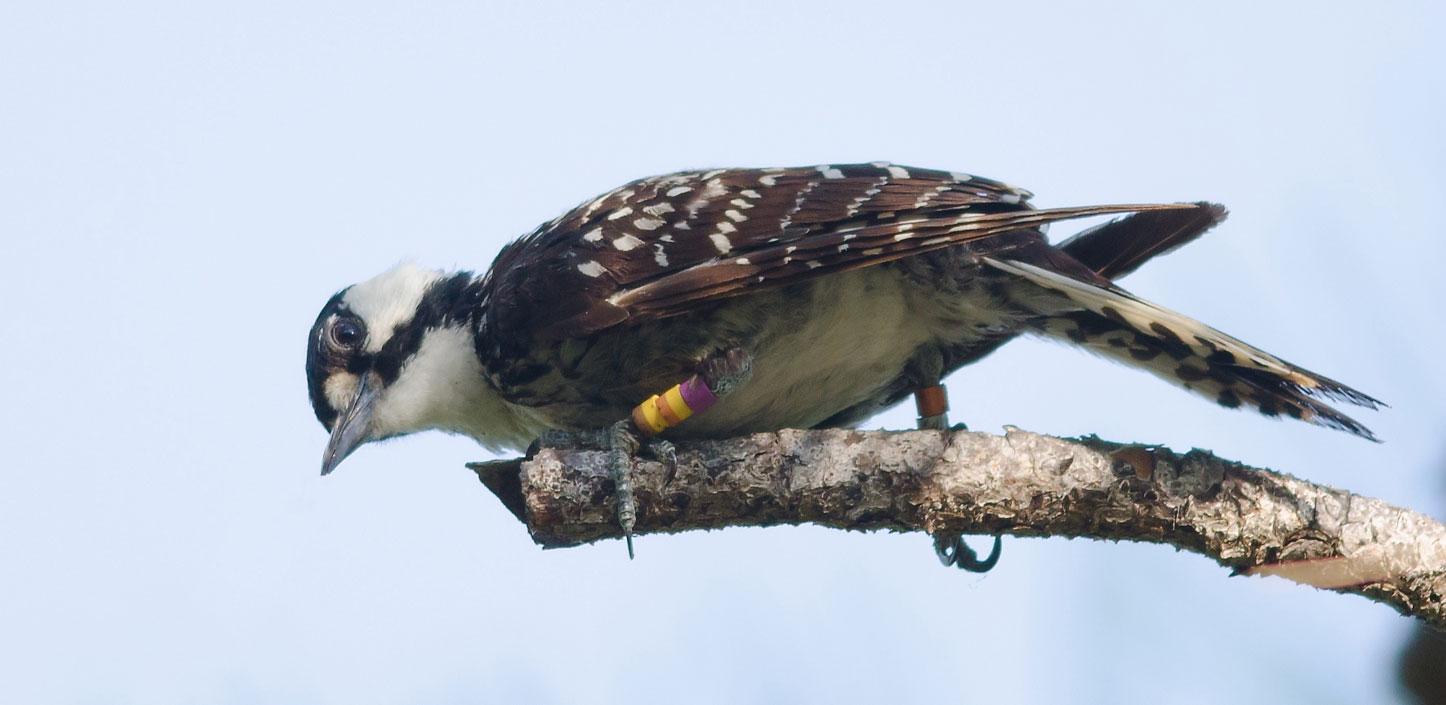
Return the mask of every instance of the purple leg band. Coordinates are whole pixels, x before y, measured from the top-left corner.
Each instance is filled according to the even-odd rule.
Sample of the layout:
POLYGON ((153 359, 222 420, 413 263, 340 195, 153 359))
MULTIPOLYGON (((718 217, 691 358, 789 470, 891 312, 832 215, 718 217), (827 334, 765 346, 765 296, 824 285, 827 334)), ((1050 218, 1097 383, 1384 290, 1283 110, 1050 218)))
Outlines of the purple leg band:
POLYGON ((684 401, 694 414, 702 413, 712 406, 719 398, 709 389, 701 377, 695 374, 678 386, 680 393, 684 401))

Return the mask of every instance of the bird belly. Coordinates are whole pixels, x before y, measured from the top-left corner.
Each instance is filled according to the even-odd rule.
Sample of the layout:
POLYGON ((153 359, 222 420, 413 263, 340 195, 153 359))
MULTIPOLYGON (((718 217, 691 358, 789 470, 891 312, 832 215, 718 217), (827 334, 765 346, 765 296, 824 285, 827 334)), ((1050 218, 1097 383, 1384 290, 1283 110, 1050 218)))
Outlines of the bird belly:
POLYGON ((751 378, 705 413, 688 420, 672 433, 679 437, 724 437, 742 433, 815 426, 842 410, 877 395, 898 377, 915 350, 931 338, 932 322, 915 314, 910 305, 910 282, 890 268, 871 268, 819 278, 792 294, 796 300, 783 302, 786 306, 807 306, 807 316, 781 316, 761 329, 751 350, 753 361, 751 378))

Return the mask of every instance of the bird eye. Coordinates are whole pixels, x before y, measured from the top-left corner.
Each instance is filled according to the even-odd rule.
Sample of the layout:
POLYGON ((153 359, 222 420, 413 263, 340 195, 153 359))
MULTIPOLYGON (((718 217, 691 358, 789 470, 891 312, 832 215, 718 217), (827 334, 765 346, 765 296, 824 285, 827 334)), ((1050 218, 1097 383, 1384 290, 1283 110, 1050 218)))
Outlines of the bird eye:
POLYGON ((339 318, 331 328, 330 336, 334 345, 341 349, 351 349, 360 345, 365 336, 365 328, 359 320, 352 318, 339 318))

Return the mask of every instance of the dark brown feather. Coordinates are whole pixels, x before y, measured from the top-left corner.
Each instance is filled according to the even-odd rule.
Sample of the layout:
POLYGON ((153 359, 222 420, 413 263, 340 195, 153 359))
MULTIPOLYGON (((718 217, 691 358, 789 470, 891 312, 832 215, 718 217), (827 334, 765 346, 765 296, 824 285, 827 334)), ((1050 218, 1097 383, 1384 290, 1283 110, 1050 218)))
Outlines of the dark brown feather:
POLYGON ((1027 204, 1030 193, 999 182, 963 174, 875 163, 774 169, 725 169, 672 174, 635 181, 570 210, 504 249, 493 266, 488 296, 507 305, 491 307, 489 325, 531 338, 533 333, 553 337, 584 336, 618 325, 681 314, 726 297, 867 266, 1038 226, 1060 219, 1138 210, 1195 208, 1185 204, 1154 206, 1105 206, 1039 211, 1027 204))
POLYGON ((1190 242, 1225 220, 1228 213, 1223 205, 1199 201, 1192 209, 1141 212, 1085 230, 1059 244, 1059 248, 1104 278, 1113 279, 1127 275, 1151 258, 1165 254, 1190 242))

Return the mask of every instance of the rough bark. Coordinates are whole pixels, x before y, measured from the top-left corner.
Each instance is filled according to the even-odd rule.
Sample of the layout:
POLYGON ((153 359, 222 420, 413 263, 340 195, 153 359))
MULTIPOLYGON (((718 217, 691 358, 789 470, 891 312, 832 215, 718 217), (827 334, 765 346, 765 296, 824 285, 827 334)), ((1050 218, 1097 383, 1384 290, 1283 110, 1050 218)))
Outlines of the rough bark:
MULTIPOLYGON (((1163 448, 1112 443, 1095 438, 1063 439, 1011 429, 1001 436, 963 431, 864 432, 847 430, 785 431, 679 446, 676 465, 640 459, 631 475, 638 508, 638 534, 728 527, 810 523, 845 529, 1083 537, 1163 543, 1207 556, 1238 573, 1278 575, 1317 587, 1366 596, 1446 629, 1446 527, 1426 516, 1373 499, 1223 459, 1198 449, 1182 455, 1163 448)), ((540 448, 525 459, 472 465, 484 482, 526 524, 535 542, 550 549, 619 537, 605 451, 582 448, 540 448)))

